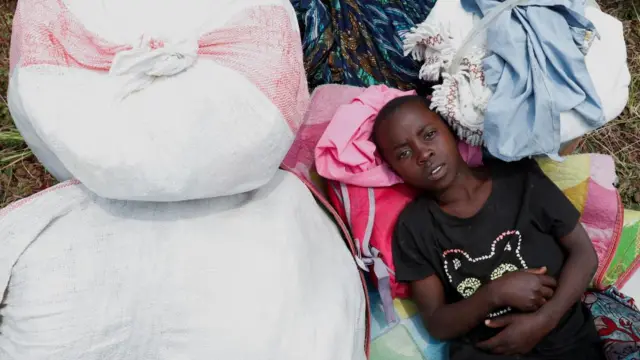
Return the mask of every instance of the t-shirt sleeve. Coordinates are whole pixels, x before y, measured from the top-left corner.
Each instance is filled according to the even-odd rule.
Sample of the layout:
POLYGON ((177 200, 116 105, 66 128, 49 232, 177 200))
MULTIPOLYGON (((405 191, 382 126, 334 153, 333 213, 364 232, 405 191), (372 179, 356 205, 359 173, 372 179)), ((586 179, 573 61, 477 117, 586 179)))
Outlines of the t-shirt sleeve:
POLYGON ((566 196, 544 173, 539 167, 535 161, 531 160, 530 173, 532 191, 530 199, 533 205, 532 211, 537 212, 536 216, 544 230, 555 238, 559 239, 567 235, 574 230, 581 216, 579 212, 566 196))
POLYGON ((396 280, 402 282, 410 282, 424 279, 434 274, 435 272, 428 254, 424 253, 419 243, 425 244, 425 232, 420 230, 424 226, 417 226, 403 214, 398 221, 395 228, 392 244, 392 251, 396 280))

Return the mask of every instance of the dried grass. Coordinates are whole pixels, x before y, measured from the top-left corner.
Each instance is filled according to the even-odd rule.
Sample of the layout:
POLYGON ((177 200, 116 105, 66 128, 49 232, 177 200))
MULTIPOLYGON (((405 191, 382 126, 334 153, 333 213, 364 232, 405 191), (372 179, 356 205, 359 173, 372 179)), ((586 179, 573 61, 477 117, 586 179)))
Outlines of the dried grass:
POLYGON ((607 0, 600 2, 601 7, 607 12, 621 20, 624 24, 627 47, 628 63, 632 78, 628 104, 626 108, 619 118, 609 123, 605 126, 585 136, 577 151, 585 153, 600 153, 612 155, 616 161, 616 168, 619 180, 619 190, 626 208, 640 210, 640 0, 607 0))

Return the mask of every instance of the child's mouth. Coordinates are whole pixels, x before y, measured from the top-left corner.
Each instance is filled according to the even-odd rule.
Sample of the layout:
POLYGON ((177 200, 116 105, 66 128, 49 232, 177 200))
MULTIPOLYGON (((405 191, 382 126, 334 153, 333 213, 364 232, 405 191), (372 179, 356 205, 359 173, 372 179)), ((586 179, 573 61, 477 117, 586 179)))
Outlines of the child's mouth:
POLYGON ((445 169, 446 165, 444 164, 440 164, 442 165, 433 166, 428 174, 429 179, 433 181, 434 180, 438 180, 443 177, 445 173, 445 169))

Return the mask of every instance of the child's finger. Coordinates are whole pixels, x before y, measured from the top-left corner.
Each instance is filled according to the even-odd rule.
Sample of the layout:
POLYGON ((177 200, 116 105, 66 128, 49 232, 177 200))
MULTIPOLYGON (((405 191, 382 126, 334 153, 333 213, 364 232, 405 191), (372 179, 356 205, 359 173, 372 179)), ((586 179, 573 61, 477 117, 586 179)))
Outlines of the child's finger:
POLYGON ((500 334, 497 335, 489 339, 482 342, 476 344, 477 347, 486 351, 494 352, 503 346, 503 342, 502 338, 500 334))
POLYGON ((557 286, 557 281, 552 277, 545 275, 539 275, 540 281, 543 286, 554 288, 557 286))
POLYGON ((550 299, 553 295, 554 294, 554 290, 551 287, 543 286, 540 290, 541 295, 546 299, 550 299))
POLYGON ((485 325, 488 327, 493 328, 500 328, 505 327, 510 324, 513 320, 513 317, 510 315, 505 315, 507 316, 503 316, 488 320, 485 321, 485 325))
POLYGON ((545 267, 540 267, 542 268, 527 269, 523 270, 528 273, 540 275, 544 275, 547 271, 547 268, 545 267))

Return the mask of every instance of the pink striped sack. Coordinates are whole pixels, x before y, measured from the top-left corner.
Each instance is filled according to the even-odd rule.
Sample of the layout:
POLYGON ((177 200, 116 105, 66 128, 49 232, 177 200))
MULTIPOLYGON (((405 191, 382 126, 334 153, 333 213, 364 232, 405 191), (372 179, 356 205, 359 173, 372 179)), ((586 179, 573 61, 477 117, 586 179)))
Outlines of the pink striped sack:
POLYGON ((87 0, 20 0, 13 22, 9 106, 17 126, 36 155, 59 181, 75 177, 100 196, 113 199, 157 201, 175 201, 227 195, 256 189, 270 180, 290 147, 308 104, 308 92, 302 61, 302 52, 295 15, 289 2, 284 0, 164 1, 160 7, 152 0, 91 1, 87 0))

